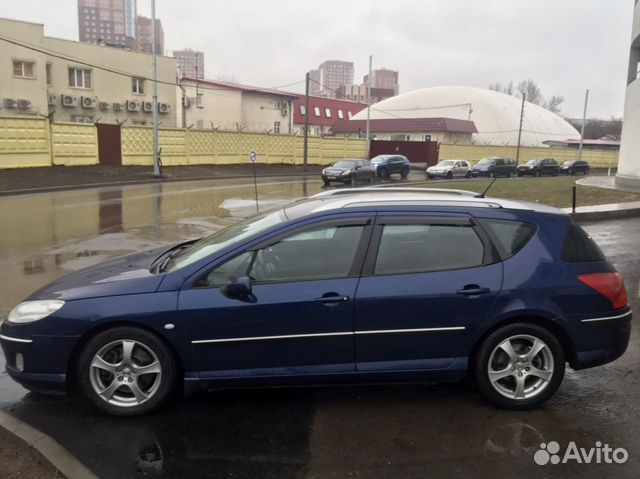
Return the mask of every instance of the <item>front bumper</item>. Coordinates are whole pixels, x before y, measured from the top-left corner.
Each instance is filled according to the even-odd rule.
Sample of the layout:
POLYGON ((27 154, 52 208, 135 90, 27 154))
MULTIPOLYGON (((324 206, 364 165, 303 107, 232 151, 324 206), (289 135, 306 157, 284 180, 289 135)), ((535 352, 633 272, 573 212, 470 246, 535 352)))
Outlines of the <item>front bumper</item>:
POLYGON ((573 369, 583 369, 597 366, 611 362, 623 355, 627 348, 630 336, 632 315, 631 310, 585 319, 581 319, 576 331, 575 343, 576 353, 576 364, 572 364, 573 369))
POLYGON ((72 351, 78 341, 78 337, 72 336, 28 336, 20 333, 18 325, 13 327, 3 327, 0 337, 0 345, 5 356, 6 370, 10 377, 20 384, 30 390, 43 393, 64 394, 67 388, 67 370, 72 351), (22 357, 23 368, 19 368, 18 355, 22 357))
POLYGON ((484 171, 472 170, 470 173, 472 177, 481 177, 485 176, 488 177, 490 176, 490 172, 488 171, 484 171))
POLYGON ((321 176, 323 181, 329 182, 333 181, 342 182, 350 182, 351 180, 351 175, 328 175, 322 174, 321 176))

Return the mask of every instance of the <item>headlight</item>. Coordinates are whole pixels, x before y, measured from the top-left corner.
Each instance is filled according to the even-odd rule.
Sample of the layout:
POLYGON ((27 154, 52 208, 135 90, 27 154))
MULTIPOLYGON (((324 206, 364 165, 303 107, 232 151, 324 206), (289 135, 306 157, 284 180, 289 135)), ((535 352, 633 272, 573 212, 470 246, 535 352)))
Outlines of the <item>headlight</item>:
POLYGON ((351 173, 350 170, 347 170, 343 172, 339 175, 345 176, 343 175, 347 175, 351 173))
POLYGON ((18 304, 10 313, 8 317, 8 322, 13 323, 29 323, 37 321, 44 318, 57 311, 66 303, 61 300, 37 300, 35 301, 28 301, 18 304))

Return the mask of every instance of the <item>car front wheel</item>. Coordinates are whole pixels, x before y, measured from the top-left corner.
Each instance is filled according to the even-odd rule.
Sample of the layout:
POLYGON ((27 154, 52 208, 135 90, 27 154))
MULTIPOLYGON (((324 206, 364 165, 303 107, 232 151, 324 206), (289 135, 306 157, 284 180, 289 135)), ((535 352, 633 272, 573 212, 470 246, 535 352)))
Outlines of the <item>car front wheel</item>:
POLYGON ((509 409, 530 409, 538 406, 551 397, 558 388, 564 376, 565 360, 563 349, 556 337, 546 329, 538 325, 526 323, 515 323, 501 328, 489 335, 482 344, 477 354, 474 373, 479 389, 488 401, 499 407, 509 409))
POLYGON ((179 376, 174 357, 162 340, 148 331, 131 327, 117 327, 98 334, 86 344, 79 358, 77 376, 80 387, 84 393, 98 408, 112 415, 129 416, 147 413, 160 407, 170 396, 174 390, 179 376))

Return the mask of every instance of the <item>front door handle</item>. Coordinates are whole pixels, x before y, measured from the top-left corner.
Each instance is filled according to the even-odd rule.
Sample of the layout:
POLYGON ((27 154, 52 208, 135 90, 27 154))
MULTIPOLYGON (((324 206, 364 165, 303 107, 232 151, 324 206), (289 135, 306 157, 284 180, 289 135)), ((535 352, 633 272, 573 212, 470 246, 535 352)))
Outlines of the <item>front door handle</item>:
POLYGON ((325 304, 335 304, 349 301, 349 296, 338 295, 337 293, 328 293, 320 297, 316 298, 315 297, 315 301, 325 304))
POLYGON ((474 285, 466 285, 463 289, 457 290, 457 294, 466 295, 468 296, 485 294, 490 293, 490 289, 485 287, 481 287, 477 285, 473 284, 474 285))

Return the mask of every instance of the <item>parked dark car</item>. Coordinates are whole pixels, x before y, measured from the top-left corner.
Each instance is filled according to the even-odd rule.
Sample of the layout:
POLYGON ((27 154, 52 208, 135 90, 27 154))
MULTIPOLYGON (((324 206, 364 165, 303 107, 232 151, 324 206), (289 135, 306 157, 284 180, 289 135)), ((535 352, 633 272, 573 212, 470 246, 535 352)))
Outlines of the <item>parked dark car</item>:
POLYGON ((564 162, 560 167, 560 173, 567 175, 574 175, 579 173, 581 174, 588 175, 590 171, 590 166, 588 162, 583 160, 570 160, 564 162))
POLYGON ((338 161, 333 165, 322 170, 321 175, 324 185, 328 185, 332 182, 353 183, 360 181, 367 181, 373 183, 375 178, 375 169, 369 160, 355 159, 344 159, 338 161))
POLYGON ((392 174, 400 174, 403 179, 407 178, 410 171, 410 163, 406 156, 400 155, 379 155, 371 159, 371 163, 375 167, 377 176, 380 178, 388 178, 392 174))
POLYGON ((517 171, 519 177, 526 175, 534 176, 537 177, 545 175, 554 176, 558 176, 559 172, 559 164, 553 159, 538 158, 536 159, 531 159, 524 164, 518 166, 517 171))
MULTIPOLYGON (((553 395, 563 379, 566 361, 576 370, 611 362, 624 353, 629 339, 631 315, 623 280, 590 237, 563 211, 539 204, 479 197, 461 190, 438 190, 365 188, 350 190, 333 190, 235 224, 208 237, 118 258, 74 273, 48 284, 13 309, 0 328, 0 339, 10 377, 37 392, 62 392, 75 385, 101 409, 115 415, 133 415, 157 409, 177 388, 271 386, 359 382, 419 382, 461 379, 471 374, 485 397, 496 406, 517 409, 535 407, 553 395)), ((582 396, 597 392, 581 389, 582 396)))
POLYGON ((516 164, 515 160, 511 158, 492 157, 482 159, 477 163, 471 167, 471 176, 476 177, 480 176, 493 177, 495 178, 500 176, 509 177, 516 174, 516 164))

